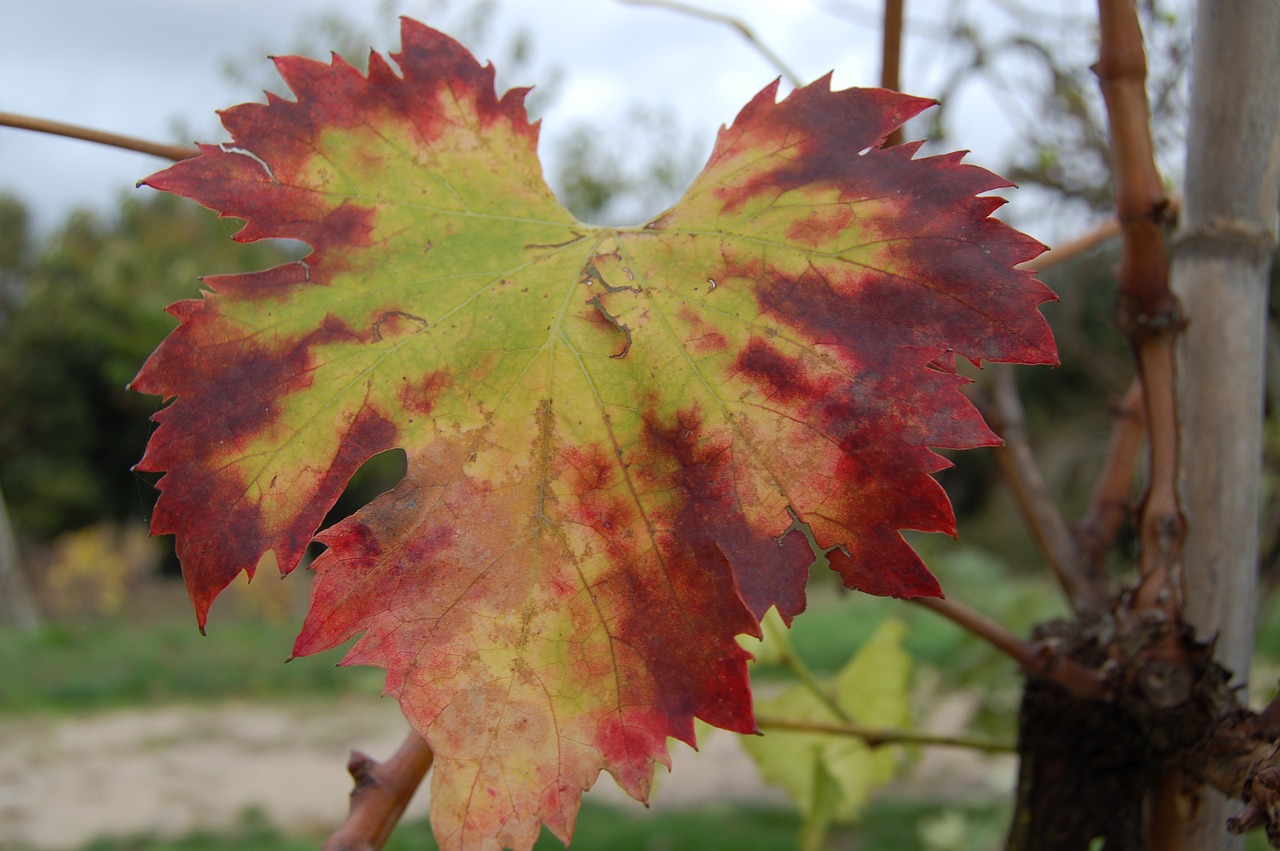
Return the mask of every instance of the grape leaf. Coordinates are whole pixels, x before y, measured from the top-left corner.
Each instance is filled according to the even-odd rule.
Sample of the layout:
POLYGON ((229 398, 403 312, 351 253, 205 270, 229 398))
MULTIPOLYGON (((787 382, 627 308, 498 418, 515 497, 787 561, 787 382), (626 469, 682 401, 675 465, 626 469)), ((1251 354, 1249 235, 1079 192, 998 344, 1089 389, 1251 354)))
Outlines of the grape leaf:
POLYGON ((949 503, 931 474, 947 464, 928 447, 968 448, 997 442, 961 393, 954 359, 1052 363, 1053 341, 1036 307, 1053 296, 1015 265, 1041 252, 1041 245, 988 217, 1003 201, 978 194, 1008 184, 954 155, 915 159, 918 144, 878 148, 885 135, 931 102, 881 90, 831 91, 826 78, 776 101, 776 83, 763 90, 719 136, 707 166, 677 205, 641 227, 603 228, 574 220, 544 183, 520 89, 496 96, 493 71, 445 36, 406 19, 397 69, 374 53, 365 75, 341 60, 276 59, 295 101, 274 96, 221 113, 232 138, 143 181, 247 222, 235 239, 294 238, 312 246, 305 260, 258 273, 207 278, 204 297, 170 307, 180 324, 141 369, 133 387, 169 398, 139 469, 164 472, 152 532, 173 534, 201 627, 217 593, 271 550, 287 574, 355 470, 373 454, 399 446, 408 454, 407 474, 394 489, 315 537, 325 546, 295 656, 318 652, 361 634, 344 662, 385 667, 388 689, 436 752, 431 822, 443 848, 530 848, 542 822, 567 841, 582 793, 605 769, 636 799, 646 799, 655 763, 669 764, 667 737, 694 744, 693 717, 736 732, 755 731, 741 634, 759 635, 759 618, 773 605, 787 622, 803 609, 808 566, 824 554, 850 587, 885 595, 939 594, 938 585, 897 530, 954 531, 949 503))
MULTIPOLYGON (((851 736, 774 730, 765 736, 744 739, 744 746, 757 763, 765 780, 784 788, 798 806, 811 833, 821 837, 829 825, 857 821, 873 790, 894 778, 901 756, 890 748, 871 749, 864 741, 851 736)), ((906 628, 901 621, 887 618, 829 683, 822 684, 828 700, 824 701, 807 685, 795 685, 782 694, 756 702, 761 715, 786 721, 826 724, 855 723, 871 729, 906 729, 910 728, 909 685, 911 658, 901 644, 906 628)), ((766 629, 766 643, 787 643, 776 625, 766 629)))

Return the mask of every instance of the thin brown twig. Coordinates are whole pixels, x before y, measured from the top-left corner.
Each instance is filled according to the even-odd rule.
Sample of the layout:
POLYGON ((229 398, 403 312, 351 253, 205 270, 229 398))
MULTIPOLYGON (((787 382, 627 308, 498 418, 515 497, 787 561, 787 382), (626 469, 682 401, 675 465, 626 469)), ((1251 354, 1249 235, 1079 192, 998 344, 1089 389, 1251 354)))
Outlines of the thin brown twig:
POLYGON ((893 744, 916 745, 960 748, 990 753, 1016 753, 1016 747, 1010 744, 983 739, 902 730, 873 728, 851 723, 829 723, 785 720, 762 717, 755 721, 760 728, 791 732, 827 734, 860 738, 873 748, 893 744))
POLYGON ((1105 581, 1105 565, 1106 555, 1130 515, 1132 483, 1145 432, 1143 417, 1143 393, 1141 383, 1135 379, 1124 396, 1115 406, 1115 419, 1106 462, 1093 492, 1087 512, 1077 526, 1075 536, 1082 558, 1081 569, 1099 581, 1105 581))
POLYGON ((1067 262, 1119 236, 1120 232, 1120 224, 1117 219, 1111 218, 1082 235, 1063 245, 1052 248, 1032 260, 1020 264, 1018 268, 1025 269, 1039 273, 1067 262))
MULTIPOLYGON (((1032 260, 1019 264, 1017 268, 1028 270, 1039 273, 1061 265, 1106 243, 1121 236, 1121 224, 1118 218, 1110 218, 1066 243, 1051 248, 1032 260)), ((1167 200, 1166 217, 1175 220, 1180 211, 1182 200, 1180 196, 1170 196, 1167 200)))
POLYGON ((60 122, 7 112, 0 112, 0 125, 82 140, 147 154, 175 161, 196 155, 199 151, 192 146, 184 146, 161 143, 60 122))
POLYGON ((1120 236, 1121 231, 1119 220, 1110 218, 1088 231, 1064 244, 1050 248, 1031 260, 1019 264, 1016 268, 1040 273, 1064 264, 1120 236))
POLYGON ((661 8, 720 24, 733 28, 793 86, 798 88, 804 85, 802 78, 791 70, 781 58, 764 44, 744 22, 735 17, 715 12, 674 0, 616 0, 627 5, 661 8))
POLYGON ((995 458, 1029 529, 1064 591, 1074 611, 1081 613, 1102 611, 1109 601, 1106 584, 1082 570, 1082 556, 1075 537, 1053 500, 1030 445, 1025 426, 1024 410, 1018 394, 1013 368, 1006 364, 997 364, 992 369, 990 404, 984 410, 988 421, 1005 443, 995 451, 995 458))
POLYGON ((350 809, 346 820, 341 827, 330 836, 323 846, 323 851, 376 851, 383 847, 433 762, 433 754, 428 744, 416 731, 411 731, 392 758, 380 764, 360 751, 352 751, 348 764, 355 786, 350 797, 350 809))
MULTIPOLYGON (((882 33, 882 54, 881 87, 898 92, 901 88, 900 75, 902 33, 903 33, 904 0, 885 0, 882 33)), ((891 132, 884 143, 886 147, 900 144, 904 138, 903 128, 899 126, 891 132)))
POLYGON ((915 597, 910 601, 942 615, 1007 655, 1019 664, 1028 675, 1055 683, 1077 697, 1084 699, 1101 699, 1107 696, 1102 676, 1059 652, 1050 644, 1025 641, 994 620, 953 599, 925 597, 915 597))

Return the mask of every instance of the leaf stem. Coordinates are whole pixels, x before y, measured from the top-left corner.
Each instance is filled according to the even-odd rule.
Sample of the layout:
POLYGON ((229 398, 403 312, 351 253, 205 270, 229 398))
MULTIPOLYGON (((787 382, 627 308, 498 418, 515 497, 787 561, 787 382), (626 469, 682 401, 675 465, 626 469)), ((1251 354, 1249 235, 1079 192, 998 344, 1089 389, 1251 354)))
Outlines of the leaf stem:
POLYGON ((0 126, 5 126, 76 139, 147 154, 175 161, 181 160, 195 155, 199 152, 193 147, 154 142, 133 137, 35 117, 0 111, 0 126))
POLYGON ((826 691, 813 673, 796 652, 790 641, 788 630, 767 617, 763 620, 764 640, 776 656, 777 661, 783 665, 834 715, 843 723, 852 723, 853 719, 840 707, 826 691))
POLYGON ((352 751, 347 767, 355 783, 350 799, 349 813, 343 825, 331 835, 322 847, 322 851, 376 851, 383 847, 433 762, 433 753, 424 739, 412 729, 397 752, 385 762, 379 763, 359 751, 352 751))
POLYGON ((788 645, 780 653, 782 662, 813 695, 818 698, 823 705, 845 724, 853 724, 853 719, 834 700, 826 691, 813 673, 794 651, 792 647, 788 645))
POLYGON ((872 748, 890 744, 902 744, 961 748, 991 753, 1016 753, 1016 747, 1011 744, 976 738, 951 736, 904 730, 871 728, 853 723, 838 724, 766 718, 757 718, 757 725, 762 728, 805 733, 822 733, 855 737, 863 740, 872 748))

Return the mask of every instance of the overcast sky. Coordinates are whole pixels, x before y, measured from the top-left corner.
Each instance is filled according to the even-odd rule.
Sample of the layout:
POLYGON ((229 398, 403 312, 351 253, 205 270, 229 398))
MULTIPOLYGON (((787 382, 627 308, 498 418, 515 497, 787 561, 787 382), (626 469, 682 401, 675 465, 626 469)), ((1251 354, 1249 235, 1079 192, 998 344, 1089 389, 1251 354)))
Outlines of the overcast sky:
MULTIPOLYGON (((264 54, 293 52, 302 41, 324 41, 307 23, 331 9, 368 27, 379 51, 399 49, 396 32, 380 26, 379 0, 220 0, 216 4, 191 0, 0 0, 0 110, 28 114, 164 141, 223 141, 214 110, 260 97, 259 88, 231 80, 222 68, 231 59, 257 82, 275 79, 264 54)), ((562 75, 543 125, 544 151, 576 121, 589 120, 603 133, 629 134, 625 113, 632 103, 671 108, 686 134, 695 135, 708 149, 715 131, 779 72, 731 28, 656 8, 642 8, 608 0, 499 0, 487 37, 472 48, 500 64, 516 31, 529 31, 534 58, 527 79, 507 79, 510 84, 531 84, 557 67, 562 75)), ((697 5, 738 15, 806 81, 834 69, 836 87, 876 84, 879 71, 878 0, 700 0, 697 5)), ((36 211, 39 224, 48 228, 74 206, 108 207, 132 185, 164 164, 147 156, 0 127, 0 192, 15 193, 36 211)), ((970 89, 948 147, 973 150, 969 160, 991 168, 1001 164, 1009 146, 1009 129, 991 98, 970 89)), ((904 89, 927 97, 939 93, 946 62, 938 41, 912 37, 904 63, 904 89)), ((436 10, 426 21, 447 30, 463 26, 474 0, 401 3, 412 11, 436 10)), ((908 15, 921 24, 938 25, 955 6, 954 0, 910 0, 908 15)), ((1052 0, 1057 14, 1088 16, 1093 4, 1087 0, 1052 0)), ((1000 4, 990 0, 992 26, 998 26, 1000 4)))

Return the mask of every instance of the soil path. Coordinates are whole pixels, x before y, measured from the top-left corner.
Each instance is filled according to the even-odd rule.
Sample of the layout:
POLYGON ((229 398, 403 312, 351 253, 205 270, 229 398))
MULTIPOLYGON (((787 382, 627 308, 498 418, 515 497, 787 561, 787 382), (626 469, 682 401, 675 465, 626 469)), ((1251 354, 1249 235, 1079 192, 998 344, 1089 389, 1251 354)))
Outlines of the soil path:
MULTIPOLYGON (((173 706, 102 713, 81 717, 46 717, 0 720, 0 851, 17 845, 53 851, 75 848, 103 835, 177 835, 199 828, 223 828, 237 823, 248 809, 257 808, 280 828, 325 833, 344 816, 350 783, 343 766, 353 746, 381 759, 393 752, 407 728, 394 702, 347 698, 334 703, 273 704, 223 704, 208 708, 173 706)), ((655 808, 695 806, 714 800, 784 801, 780 793, 763 785, 735 735, 715 732, 702 736, 698 753, 673 742, 673 774, 659 773, 653 799, 655 808)), ((974 784, 1003 783, 1008 768, 975 761, 970 754, 934 750, 911 775, 972 792, 974 784)), ((619 803, 630 800, 606 777, 589 793, 595 800, 619 803)), ((428 796, 424 785, 406 817, 425 816, 428 796)))
MULTIPOLYGON (((249 807, 263 811, 274 824, 288 829, 325 831, 334 828, 344 815, 351 781, 343 769, 352 747, 383 759, 396 749, 407 727, 394 702, 349 700, 335 704, 228 704, 212 708, 172 707, 119 711, 74 718, 50 717, 0 721, 0 849, 17 844, 43 849, 72 849, 100 836, 138 834, 177 835, 199 828, 218 828, 235 824, 249 807)), ((694 805, 712 798, 782 798, 763 786, 732 735, 707 736, 699 754, 673 743, 676 773, 660 777, 654 800, 694 805)), ((607 777, 589 793, 598 800, 629 801, 607 777)), ((425 816, 428 796, 424 785, 406 817, 425 816)))

